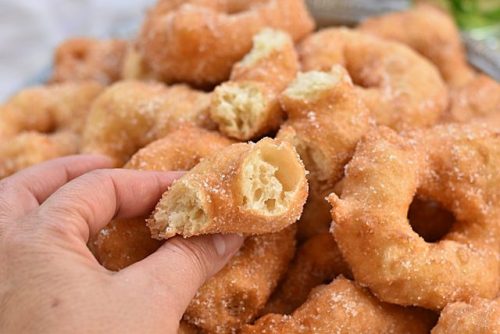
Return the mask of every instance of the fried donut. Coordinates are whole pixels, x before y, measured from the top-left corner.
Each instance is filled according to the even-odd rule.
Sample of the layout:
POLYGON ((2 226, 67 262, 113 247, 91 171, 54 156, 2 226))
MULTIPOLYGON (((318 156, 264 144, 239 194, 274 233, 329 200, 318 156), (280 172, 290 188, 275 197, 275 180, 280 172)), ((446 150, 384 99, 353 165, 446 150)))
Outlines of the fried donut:
POLYGON ((47 86, 39 86, 26 89, 21 91, 9 99, 4 105, 0 107, 0 141, 3 141, 16 135, 24 131, 34 131, 44 133, 54 133, 60 131, 70 131, 79 133, 83 127, 91 104, 103 88, 101 85, 91 82, 84 82, 80 83, 66 83, 47 86))
POLYGON ((368 18, 358 26, 359 30, 385 39, 397 41, 410 47, 435 64, 445 81, 452 85, 461 85, 472 79, 475 74, 473 69, 468 65, 465 51, 458 28, 451 17, 447 13, 432 5, 421 3, 406 11, 389 13, 381 16, 368 18))
POLYGON ((299 236, 302 240, 307 235, 313 234, 312 227, 317 231, 327 231, 331 220, 328 204, 324 198, 331 192, 334 186, 342 177, 345 164, 349 161, 353 154, 357 143, 371 126, 368 109, 360 98, 344 68, 336 65, 328 72, 313 71, 301 74, 297 78, 282 94, 280 98, 282 106, 289 118, 278 134, 277 138, 292 143, 303 160, 306 168, 309 172, 308 179, 310 183, 310 196, 299 225, 299 236))
POLYGON ((295 42, 314 30, 314 23, 307 10, 303 0, 251 0, 239 1, 217 0, 190 0, 178 1, 160 0, 146 18, 138 41, 139 49, 147 62, 154 72, 167 82, 185 82, 200 86, 214 85, 226 80, 229 76, 232 66, 252 48, 252 37, 266 26, 288 32, 295 42))
POLYGON ((181 321, 178 329, 177 334, 197 334, 200 332, 199 329, 192 325, 184 321, 181 321))
POLYGON ((341 334, 362 333, 429 333, 435 321, 433 315, 426 311, 417 309, 405 308, 380 302, 365 289, 358 284, 340 276, 330 284, 317 287, 310 294, 306 302, 290 315, 269 314, 257 320, 255 324, 246 326, 242 329, 242 334, 278 333, 287 334, 306 334, 310 333, 321 334, 337 333, 341 334))
POLYGON ((475 122, 480 122, 500 128, 500 84, 490 77, 481 74, 470 80, 465 85, 450 87, 450 106, 442 118, 442 122, 456 122, 460 123, 475 122))
POLYGON ((378 124, 385 125, 397 130, 420 127, 428 127, 436 123, 448 104, 447 89, 436 68, 425 59, 404 45, 345 28, 328 28, 320 31, 305 39, 299 46, 299 54, 304 70, 329 70, 333 64, 340 64, 346 68, 359 91, 365 103, 378 124))
MULTIPOLYGON (((179 171, 188 170, 195 166, 201 159, 231 144, 230 140, 217 133, 190 126, 183 126, 179 129, 174 131, 163 138, 155 141, 140 150, 125 164, 124 168, 142 170, 169 171, 179 171)), ((145 222, 146 216, 132 219, 117 219, 112 221, 89 241, 89 247, 99 262, 109 270, 117 271, 141 260, 156 250, 163 243, 152 238, 145 222)))
POLYGON ((289 314, 305 302, 311 290, 315 287, 325 282, 329 282, 339 275, 352 276, 348 267, 343 258, 333 237, 330 233, 323 233, 314 236, 301 245, 285 276, 284 280, 273 294, 262 313, 263 314, 270 313, 289 314))
POLYGON ((446 306, 441 313, 438 323, 432 330, 432 334, 453 334, 457 333, 478 334, 496 334, 500 333, 500 297, 494 300, 490 300, 478 298, 474 298, 470 303, 453 303, 446 306))
POLYGON ((154 74, 151 69, 142 56, 135 45, 131 44, 128 47, 124 57, 123 64, 121 71, 121 78, 124 80, 159 80, 154 74))
POLYGON ((241 140, 248 140, 278 128, 282 122, 284 114, 279 104, 278 96, 295 77, 299 69, 298 59, 293 42, 286 33, 269 29, 265 29, 254 37, 253 48, 249 54, 233 67, 230 80, 217 87, 212 96, 212 102, 210 112, 211 117, 218 125, 220 131, 229 136, 241 140))
POLYGON ((402 305, 413 305, 438 310, 451 302, 468 300, 475 296, 493 298, 499 289, 500 197, 500 134, 483 126, 447 125, 403 137, 386 128, 372 133, 360 142, 353 158, 346 168, 341 197, 331 193, 329 200, 332 206, 332 231, 346 261, 351 268, 356 281, 369 287, 381 300, 402 305), (435 201, 454 214, 457 221, 446 235, 437 243, 427 243, 412 230, 407 221, 407 210, 415 194, 435 201))
POLYGON ((22 169, 44 161, 63 156, 74 154, 78 152, 79 137, 75 134, 71 132, 60 132, 50 135, 29 131, 31 132, 24 132, 15 137, 0 143, 0 179, 8 176, 22 169))
POLYGON ((243 325, 251 321, 264 306, 271 293, 286 270, 295 250, 295 224, 277 233, 248 237, 240 250, 221 271, 211 278, 200 288, 188 307, 184 316, 185 320, 210 333, 235 333, 243 325))
POLYGON ((54 59, 54 69, 50 82, 83 81, 93 80, 105 85, 107 85, 120 79, 120 75, 124 57, 126 50, 126 41, 117 39, 109 40, 99 40, 91 38, 80 37, 67 40, 56 49, 54 59))
POLYGON ((208 110, 210 102, 210 94, 194 90, 184 85, 178 85, 167 87, 159 83, 150 83, 135 81, 121 81, 107 88, 92 106, 83 135, 83 152, 104 154, 112 158, 115 162, 115 166, 120 167, 139 149, 155 140, 163 137, 184 123, 191 123, 206 128, 213 128, 213 124, 208 117, 208 110))
POLYGON ((256 144, 246 143, 233 144, 208 157, 181 178, 175 181, 169 190, 165 192, 148 222, 153 237, 161 239, 172 237, 179 234, 185 237, 210 233, 232 233, 259 234, 276 232, 295 222, 300 217, 307 195, 308 187, 303 164, 293 147, 287 143, 264 138, 256 144))

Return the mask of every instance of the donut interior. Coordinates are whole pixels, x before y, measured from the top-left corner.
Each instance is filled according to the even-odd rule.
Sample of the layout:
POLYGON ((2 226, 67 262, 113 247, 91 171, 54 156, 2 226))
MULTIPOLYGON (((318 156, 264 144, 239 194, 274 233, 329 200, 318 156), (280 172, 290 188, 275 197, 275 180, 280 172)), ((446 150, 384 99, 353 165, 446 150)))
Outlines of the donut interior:
POLYGON ((294 195, 298 188, 302 178, 303 170, 295 152, 289 148, 282 145, 277 145, 270 142, 260 142, 246 159, 242 169, 242 174, 241 191, 243 198, 243 207, 249 210, 257 211, 260 214, 268 216, 280 215, 286 211, 289 207, 294 195))

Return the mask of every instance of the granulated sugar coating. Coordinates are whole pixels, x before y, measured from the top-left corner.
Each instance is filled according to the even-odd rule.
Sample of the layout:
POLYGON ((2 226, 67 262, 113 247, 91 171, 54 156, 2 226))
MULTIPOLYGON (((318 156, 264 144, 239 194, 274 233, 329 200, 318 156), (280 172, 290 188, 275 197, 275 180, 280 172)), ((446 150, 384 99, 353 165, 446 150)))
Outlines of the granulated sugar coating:
POLYGON ((428 333, 435 322, 436 316, 431 312, 413 308, 405 308, 380 302, 366 289, 362 288, 356 283, 342 277, 338 277, 331 284, 316 287, 309 296, 306 302, 289 316, 274 314, 268 314, 256 321, 254 325, 248 325, 243 328, 242 334, 259 334, 263 333, 276 334, 326 334, 337 333, 341 334, 360 333, 405 333, 409 334, 428 333))
POLYGON ((499 261, 498 254, 500 242, 499 224, 500 210, 498 203, 500 196, 500 138, 497 133, 483 126, 467 125, 447 125, 400 136, 388 129, 378 129, 361 141, 352 160, 347 167, 341 196, 330 195, 333 221, 332 230, 346 261, 350 265, 356 280, 368 286, 382 300, 402 305, 414 305, 438 310, 453 301, 466 301, 475 296, 491 298, 497 294, 499 285, 499 261), (434 200, 453 213, 457 221, 449 233, 436 243, 427 243, 412 230, 407 221, 408 208, 415 194, 434 200))
POLYGON ((248 237, 240 251, 235 256, 220 272, 206 282, 200 289, 186 311, 184 319, 211 333, 236 333, 242 325, 251 321, 264 306, 270 295, 285 272, 295 250, 295 226, 291 226, 280 232, 258 236, 248 237))
POLYGON ((214 124, 208 119, 208 110, 210 102, 210 94, 192 89, 185 85, 177 85, 168 87, 159 83, 132 81, 122 81, 111 86, 104 91, 95 102, 88 117, 87 125, 83 134, 83 152, 103 154, 113 158, 116 167, 120 167, 139 149, 155 140, 163 137, 183 124, 187 123, 209 129, 213 128, 214 124))
MULTIPOLYGON (((163 138, 155 141, 140 150, 125 164, 124 168, 141 170, 162 171, 186 171, 192 168, 205 157, 231 144, 233 142, 218 133, 187 125, 183 125, 163 138)), ((154 252, 162 243, 152 238, 150 231, 146 224, 146 217, 128 219, 114 219, 100 231, 98 235, 92 236, 89 242, 89 247, 99 262, 109 270, 120 270, 144 258, 154 252)))

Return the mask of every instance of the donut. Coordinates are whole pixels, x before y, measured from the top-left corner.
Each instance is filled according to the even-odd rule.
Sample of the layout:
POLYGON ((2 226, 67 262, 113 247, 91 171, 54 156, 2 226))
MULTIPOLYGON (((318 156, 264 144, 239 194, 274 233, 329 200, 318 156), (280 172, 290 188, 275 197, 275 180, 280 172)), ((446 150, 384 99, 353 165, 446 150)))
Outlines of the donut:
POLYGON ((277 138, 291 143, 297 150, 309 172, 308 179, 310 183, 310 194, 299 225, 299 237, 302 239, 317 232, 328 231, 331 219, 328 204, 324 198, 330 193, 335 185, 342 178, 344 166, 351 158, 357 143, 372 126, 368 110, 359 95, 345 69, 336 64, 328 72, 312 71, 300 74, 281 95, 280 99, 282 107, 288 115, 288 119, 278 133, 277 138))
POLYGON ((228 79, 233 65, 251 50, 252 44, 252 37, 265 27, 283 30, 290 34, 294 41, 298 41, 313 30, 314 24, 307 10, 303 0, 249 0, 239 1, 217 0, 191 0, 179 1, 159 0, 156 5, 149 13, 142 27, 138 42, 139 49, 145 60, 157 75, 167 82, 184 82, 199 86, 212 86, 228 79))
POLYGON ((326 281, 330 281, 339 275, 351 277, 350 270, 344 260, 333 237, 330 233, 322 233, 312 237, 299 247, 295 256, 286 273, 283 281, 272 295, 262 313, 290 314, 298 307, 304 303, 313 288, 322 284, 326 281))
POLYGON ((480 125, 441 125, 429 130, 412 132, 403 136, 383 127, 369 134, 359 144, 352 160, 346 167, 341 196, 329 195, 333 219, 331 230, 346 261, 349 265, 357 282, 369 287, 381 300, 401 305, 411 305, 438 310, 450 303, 469 300, 473 297, 493 298, 499 290, 500 216, 500 137, 499 132, 480 125), (456 222, 448 233, 435 243, 428 243, 412 230, 407 219, 408 208, 415 194, 425 199, 435 201, 454 215, 456 222))
POLYGON ((51 135, 43 134, 38 132, 28 131, 0 143, 0 179, 4 178, 20 170, 44 161, 59 157, 78 153, 78 148, 79 138, 75 133, 69 132, 58 132, 51 135))
POLYGON ((82 82, 80 83, 68 83, 56 84, 48 86, 38 86, 25 89, 16 94, 7 101, 4 105, 0 106, 0 140, 3 141, 25 131, 33 131, 43 133, 54 133, 60 131, 71 131, 77 133, 81 131, 93 100, 100 94, 103 88, 100 84, 89 82, 82 82))
POLYGON ((298 220, 308 193, 308 187, 303 164, 295 150, 290 144, 268 138, 264 138, 255 144, 251 143, 240 143, 231 145, 206 158, 183 176, 174 182, 168 191, 164 193, 147 223, 154 238, 164 239, 179 235, 184 237, 212 233, 230 233, 259 234, 277 232, 298 220))
POLYGON ((320 31, 306 38, 299 46, 299 55, 304 70, 319 70, 328 71, 333 64, 340 64, 346 68, 375 120, 378 124, 387 126, 397 130, 431 126, 436 123, 447 106, 448 100, 447 89, 436 68, 425 59, 404 45, 372 36, 368 34, 345 28, 328 28, 320 31))
POLYGON ((188 123, 209 129, 214 127, 208 116, 208 110, 210 102, 210 94, 194 90, 184 85, 177 85, 168 87, 160 83, 133 81, 122 81, 112 85, 102 93, 92 106, 83 135, 83 143, 82 152, 87 153, 94 153, 107 155, 114 160, 115 166, 120 167, 124 165, 135 152, 149 143, 166 135, 182 124, 188 123))
POLYGON ((487 334, 500 333, 500 297, 493 300, 478 298, 474 298, 468 303, 460 302, 456 303, 452 303, 446 306, 441 313, 438 323, 432 330, 431 334, 452 334, 457 333, 480 334, 487 334))
POLYGON ((299 69, 298 59, 292 39, 288 34, 277 30, 265 29, 253 37, 253 49, 241 61, 235 64, 232 70, 230 80, 217 87, 213 93, 210 114, 212 120, 218 124, 219 130, 228 136, 241 140, 248 140, 278 129, 283 120, 284 115, 279 104, 278 96, 295 77, 299 69))
POLYGON ((399 12, 394 12, 375 17, 371 17, 363 21, 356 29, 382 38, 399 42, 408 46, 432 62, 437 68, 446 82, 453 85, 460 85, 472 79, 475 74, 473 69, 468 65, 465 51, 458 28, 450 15, 435 6, 424 3, 420 3, 410 9, 399 12))
POLYGON ((429 333, 434 323, 433 314, 424 310, 405 308, 380 302, 365 289, 358 284, 343 277, 339 277, 329 284, 316 287, 310 294, 306 302, 290 315, 269 314, 257 320, 254 325, 245 326, 241 332, 243 334, 277 333, 284 334, 331 333, 349 334, 354 333, 429 333))
POLYGON ((50 82, 84 81, 93 80, 105 85, 112 83, 120 79, 121 70, 127 45, 126 41, 118 39, 101 40, 90 38, 80 37, 67 40, 57 47, 54 57, 54 66, 52 75, 50 82))
POLYGON ((140 80, 145 81, 150 80, 155 81, 153 80, 161 81, 155 75, 149 66, 146 62, 134 43, 130 43, 128 46, 124 56, 123 64, 121 70, 121 76, 122 80, 140 80))
POLYGON ((265 304, 280 279, 285 272, 295 250, 295 225, 291 225, 280 232, 248 237, 240 250, 221 271, 207 281, 198 291, 186 310, 183 319, 188 322, 195 325, 208 333, 220 334, 227 333, 236 333, 241 326, 252 321, 265 304))
POLYGON ((199 329, 192 325, 184 321, 181 321, 178 329, 177 334, 197 334, 199 333, 199 329))
POLYGON ((486 124, 500 128, 500 85, 498 82, 484 74, 480 74, 475 77, 464 84, 459 86, 450 87, 450 105, 448 109, 442 116, 442 122, 447 123, 460 123, 477 122, 486 124))
MULTIPOLYGON (((181 126, 180 128, 172 132, 165 137, 149 144, 134 154, 124 167, 129 169, 163 171, 179 171, 188 170, 195 166, 201 159, 231 144, 230 140, 217 133, 191 126, 181 126)), ((117 271, 141 260, 156 250, 163 243, 152 238, 145 222, 146 216, 130 219, 116 219, 112 221, 97 234, 90 239, 89 246, 97 260, 107 269, 117 271)))

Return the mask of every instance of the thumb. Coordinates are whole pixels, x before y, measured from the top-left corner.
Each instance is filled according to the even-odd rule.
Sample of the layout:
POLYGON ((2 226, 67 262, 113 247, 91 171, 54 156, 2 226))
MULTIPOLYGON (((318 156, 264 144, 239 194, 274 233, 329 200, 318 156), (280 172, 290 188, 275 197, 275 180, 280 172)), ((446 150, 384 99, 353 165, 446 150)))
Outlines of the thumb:
POLYGON ((235 234, 222 235, 216 234, 185 239, 178 237, 170 239, 161 246, 157 251, 141 261, 119 272, 129 282, 137 282, 146 288, 145 294, 152 294, 151 299, 163 306, 168 305, 171 311, 176 310, 179 320, 198 289, 203 285, 205 281, 224 267, 224 266, 243 244, 243 237, 235 234))

